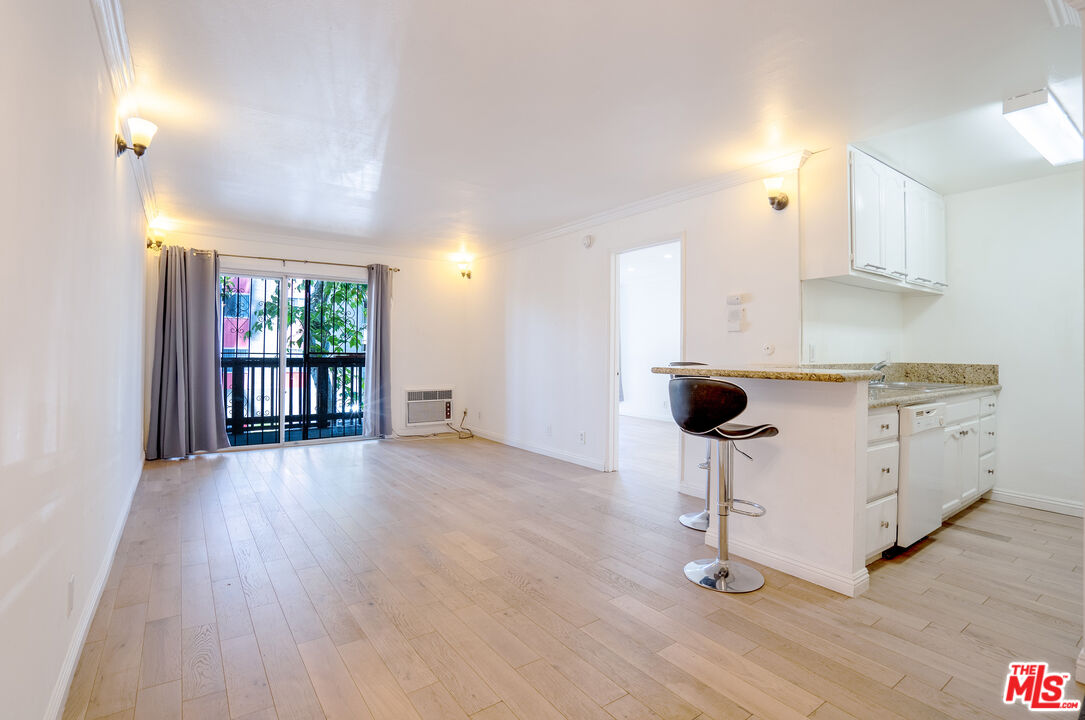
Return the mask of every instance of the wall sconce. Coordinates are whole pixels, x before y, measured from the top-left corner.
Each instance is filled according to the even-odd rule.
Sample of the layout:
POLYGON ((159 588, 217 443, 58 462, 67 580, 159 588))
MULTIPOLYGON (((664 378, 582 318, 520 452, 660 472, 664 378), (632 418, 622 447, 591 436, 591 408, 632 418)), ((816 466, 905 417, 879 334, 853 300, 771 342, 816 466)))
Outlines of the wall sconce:
POLYGON ((763 179, 764 186, 767 193, 770 206, 775 210, 780 211, 787 207, 789 200, 787 194, 782 191, 784 177, 772 177, 763 179))
POLYGON ((471 266, 471 260, 473 259, 471 255, 462 251, 454 256, 454 260, 457 264, 463 278, 471 279, 472 275, 471 266))
POLYGON ((147 238, 147 248, 157 251, 161 250, 163 246, 165 234, 163 230, 152 228, 147 238))
POLYGON ((128 127, 132 145, 128 145, 121 134, 116 135, 117 154, 118 158, 127 150, 132 150, 137 157, 142 157, 158 129, 154 123, 137 117, 132 117, 127 120, 128 127))

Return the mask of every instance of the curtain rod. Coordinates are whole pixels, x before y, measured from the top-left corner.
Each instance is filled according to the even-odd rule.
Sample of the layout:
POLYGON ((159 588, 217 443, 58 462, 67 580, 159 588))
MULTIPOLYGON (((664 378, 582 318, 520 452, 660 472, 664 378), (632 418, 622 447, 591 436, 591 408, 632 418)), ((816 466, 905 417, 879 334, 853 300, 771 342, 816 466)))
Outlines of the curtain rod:
MULTIPOLYGON (((218 253, 220 257, 228 257, 265 260, 306 264, 315 264, 337 266, 369 269, 372 265, 367 265, 333 262, 302 260, 276 257, 260 256, 254 256, 225 253, 218 253)), ((396 267, 389 267, 390 272, 400 272, 400 269, 396 267)), ((212 251, 202 251, 206 253, 212 251)))

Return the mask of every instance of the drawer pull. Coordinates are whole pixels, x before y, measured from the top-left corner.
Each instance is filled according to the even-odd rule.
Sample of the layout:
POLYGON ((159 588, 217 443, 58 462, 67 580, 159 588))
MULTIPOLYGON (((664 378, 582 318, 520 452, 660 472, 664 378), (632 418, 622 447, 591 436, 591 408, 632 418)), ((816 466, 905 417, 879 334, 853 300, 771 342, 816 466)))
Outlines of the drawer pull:
POLYGON ((995 470, 993 469, 988 469, 987 472, 990 476, 991 475, 995 474, 995 470))
POLYGON ((988 402, 987 407, 992 408, 992 409, 996 407, 995 403, 989 403, 988 402))
POLYGON ((959 433, 960 436, 966 436, 968 435, 970 431, 968 430, 963 430, 959 431, 959 433))
POLYGON ((878 270, 884 270, 887 269, 883 266, 876 265, 871 263, 866 263, 865 262, 864 267, 870 268, 878 270))
POLYGON ((892 275, 901 277, 905 277, 907 276, 907 272, 897 271, 891 271, 892 275))
POLYGON ((888 474, 891 473, 891 468, 889 467, 883 467, 882 469, 882 473, 888 474))
POLYGON ((944 282, 936 281, 933 284, 937 286, 944 287, 948 287, 948 284, 944 282))
POLYGON ((914 278, 915 281, 929 283, 933 283, 933 281, 929 279, 921 277, 918 277, 914 278))
POLYGON ((990 436, 994 436, 995 434, 995 432, 993 431, 989 431, 986 433, 990 436))
POLYGON ((889 430, 890 428, 890 424, 884 423, 880 426, 882 430, 889 430))
POLYGON ((887 529, 890 525, 888 521, 884 520, 880 522, 880 526, 887 529))

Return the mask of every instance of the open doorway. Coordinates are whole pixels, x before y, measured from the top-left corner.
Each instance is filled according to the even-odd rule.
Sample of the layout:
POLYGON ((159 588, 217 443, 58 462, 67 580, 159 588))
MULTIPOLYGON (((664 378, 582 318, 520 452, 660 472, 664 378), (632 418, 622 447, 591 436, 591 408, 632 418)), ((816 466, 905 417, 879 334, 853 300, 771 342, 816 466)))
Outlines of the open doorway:
POLYGON ((668 394, 668 376, 651 374, 649 368, 682 358, 682 242, 677 240, 617 254, 618 304, 617 467, 625 474, 667 481, 672 480, 679 466, 679 434, 671 416, 668 394))

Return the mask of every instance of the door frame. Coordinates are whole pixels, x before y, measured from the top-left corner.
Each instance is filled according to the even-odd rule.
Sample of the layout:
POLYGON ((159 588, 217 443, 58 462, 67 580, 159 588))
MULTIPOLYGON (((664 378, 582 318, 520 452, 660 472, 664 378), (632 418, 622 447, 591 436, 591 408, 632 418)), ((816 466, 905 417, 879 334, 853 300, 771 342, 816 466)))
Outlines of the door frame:
MULTIPOLYGON (((609 349, 606 382, 608 390, 606 456, 604 462, 604 472, 614 472, 619 470, 619 408, 620 326, 620 256, 629 252, 662 245, 677 243, 680 251, 679 287, 679 360, 684 360, 686 355, 686 296, 687 244, 685 231, 668 234, 663 238, 611 249, 610 254, 610 303, 608 319, 609 349)), ((676 484, 680 486, 684 461, 684 445, 680 433, 678 438, 679 460, 676 470, 676 484)))
MULTIPOLYGON (((285 437, 285 416, 286 400, 289 389, 286 382, 287 376, 287 357, 285 345, 286 337, 281 331, 287 318, 287 303, 280 301, 277 339, 279 358, 279 438, 277 443, 236 446, 220 449, 219 452, 268 449, 305 445, 311 445, 377 439, 358 436, 319 438, 289 441, 285 437)), ((280 283, 280 298, 284 297, 289 278, 368 284, 368 271, 363 270, 355 276, 340 274, 291 271, 286 267, 287 262, 282 262, 282 267, 276 270, 268 269, 262 261, 246 262, 241 258, 242 262, 220 263, 218 271, 220 276, 229 275, 278 279, 280 283)))

